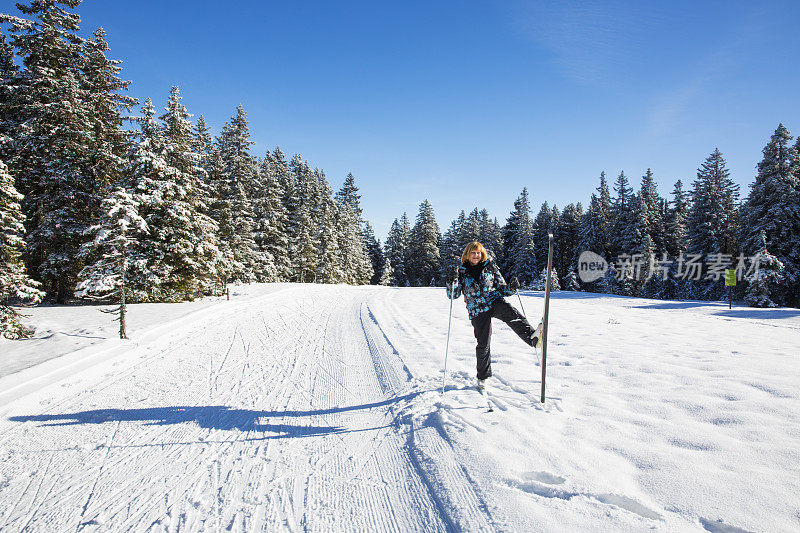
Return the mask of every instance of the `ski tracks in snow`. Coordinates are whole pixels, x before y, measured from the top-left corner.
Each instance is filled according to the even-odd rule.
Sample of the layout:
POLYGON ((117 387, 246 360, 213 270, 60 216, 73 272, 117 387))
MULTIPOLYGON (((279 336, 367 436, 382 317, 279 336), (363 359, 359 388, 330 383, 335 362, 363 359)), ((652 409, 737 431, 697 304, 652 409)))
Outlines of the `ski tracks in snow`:
POLYGON ((326 286, 298 286, 281 293, 230 305, 196 323, 185 334, 143 345, 124 357, 141 358, 141 362, 110 373, 84 371, 85 388, 47 386, 45 403, 25 405, 0 423, 5 438, 0 442, 0 529, 63 531, 120 530, 186 531, 213 530, 252 531, 283 529, 291 531, 372 530, 393 531, 491 530, 490 513, 468 473, 458 462, 448 439, 436 426, 422 423, 406 409, 419 395, 432 393, 434 386, 414 379, 370 307, 383 291, 326 286))

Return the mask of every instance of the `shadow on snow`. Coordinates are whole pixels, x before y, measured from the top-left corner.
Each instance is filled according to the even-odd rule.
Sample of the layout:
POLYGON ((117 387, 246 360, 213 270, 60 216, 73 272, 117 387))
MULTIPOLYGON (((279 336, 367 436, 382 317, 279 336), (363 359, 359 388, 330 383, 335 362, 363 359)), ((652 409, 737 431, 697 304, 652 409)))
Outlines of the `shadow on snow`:
POLYGON ((400 396, 394 396, 381 401, 348 406, 323 409, 279 411, 240 409, 223 406, 189 406, 155 407, 136 409, 100 409, 70 413, 21 416, 13 416, 8 419, 17 422, 38 422, 45 426, 66 426, 84 424, 101 424, 109 422, 141 422, 147 425, 162 426, 189 423, 194 423, 205 429, 251 431, 274 433, 267 438, 287 438, 321 436, 332 434, 365 431, 380 428, 349 428, 328 424, 322 425, 290 424, 285 421, 272 421, 268 419, 301 419, 316 416, 321 418, 324 424, 327 415, 379 408, 418 396, 422 392, 416 392, 400 396))

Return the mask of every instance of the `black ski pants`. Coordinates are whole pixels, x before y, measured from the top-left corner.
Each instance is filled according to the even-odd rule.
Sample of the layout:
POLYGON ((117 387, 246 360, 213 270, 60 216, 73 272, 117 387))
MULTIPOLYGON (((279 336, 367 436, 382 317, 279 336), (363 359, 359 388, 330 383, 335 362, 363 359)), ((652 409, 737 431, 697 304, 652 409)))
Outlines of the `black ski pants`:
POLYGON ((526 319, 512 306, 503 299, 499 298, 493 302, 489 310, 478 315, 471 320, 477 342, 476 350, 477 364, 477 379, 485 379, 492 376, 490 346, 492 328, 491 319, 497 318, 508 324, 511 328, 522 340, 531 345, 534 330, 526 319))

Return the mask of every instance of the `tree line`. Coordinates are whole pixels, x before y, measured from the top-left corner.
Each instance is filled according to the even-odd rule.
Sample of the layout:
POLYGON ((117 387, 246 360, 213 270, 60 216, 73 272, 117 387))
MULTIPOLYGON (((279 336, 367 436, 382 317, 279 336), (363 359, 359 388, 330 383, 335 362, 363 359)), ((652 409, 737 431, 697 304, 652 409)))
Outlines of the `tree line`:
POLYGON ((763 159, 757 164, 757 175, 746 198, 742 199, 718 148, 703 161, 689 190, 678 179, 669 198, 660 197, 654 175, 648 168, 636 190, 622 171, 610 187, 604 171, 600 174, 598 186, 585 209, 581 203, 567 205, 563 210, 544 202, 533 217, 529 192, 523 188, 503 226, 485 210, 473 209, 468 215, 463 211, 441 236, 429 201, 421 203, 415 226, 411 227, 407 214, 393 222, 384 250, 384 267, 375 267, 386 284, 405 286, 438 285, 444 283, 451 266, 459 261, 465 243, 475 240, 482 242, 501 266, 504 276, 516 276, 524 287, 542 288, 545 282, 549 232, 554 235, 553 284, 558 288, 664 299, 690 299, 717 300, 726 297, 722 266, 735 270, 739 281, 733 295, 753 306, 766 307, 783 306, 800 307, 800 138, 796 143, 784 124, 780 124, 763 150, 763 159), (581 252, 591 251, 610 261, 610 267, 602 278, 584 283, 578 273, 581 252))

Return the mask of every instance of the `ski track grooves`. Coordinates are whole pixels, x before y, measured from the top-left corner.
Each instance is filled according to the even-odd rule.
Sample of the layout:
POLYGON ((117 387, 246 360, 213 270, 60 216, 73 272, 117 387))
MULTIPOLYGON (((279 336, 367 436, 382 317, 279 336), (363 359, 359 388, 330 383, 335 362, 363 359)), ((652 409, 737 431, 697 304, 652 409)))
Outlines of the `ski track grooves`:
POLYGON ((376 290, 310 285, 286 289, 278 300, 273 295, 223 307, 164 344, 142 345, 127 357, 137 362, 72 392, 64 392, 58 383, 46 387, 48 404, 37 412, 1 419, 0 528, 11 530, 87 531, 91 530, 230 531, 312 530, 450 531, 487 529, 488 511, 468 473, 457 463, 452 445, 438 430, 395 412, 395 404, 413 384, 413 377, 370 306, 376 290), (471 509, 456 509, 458 501, 471 509))

